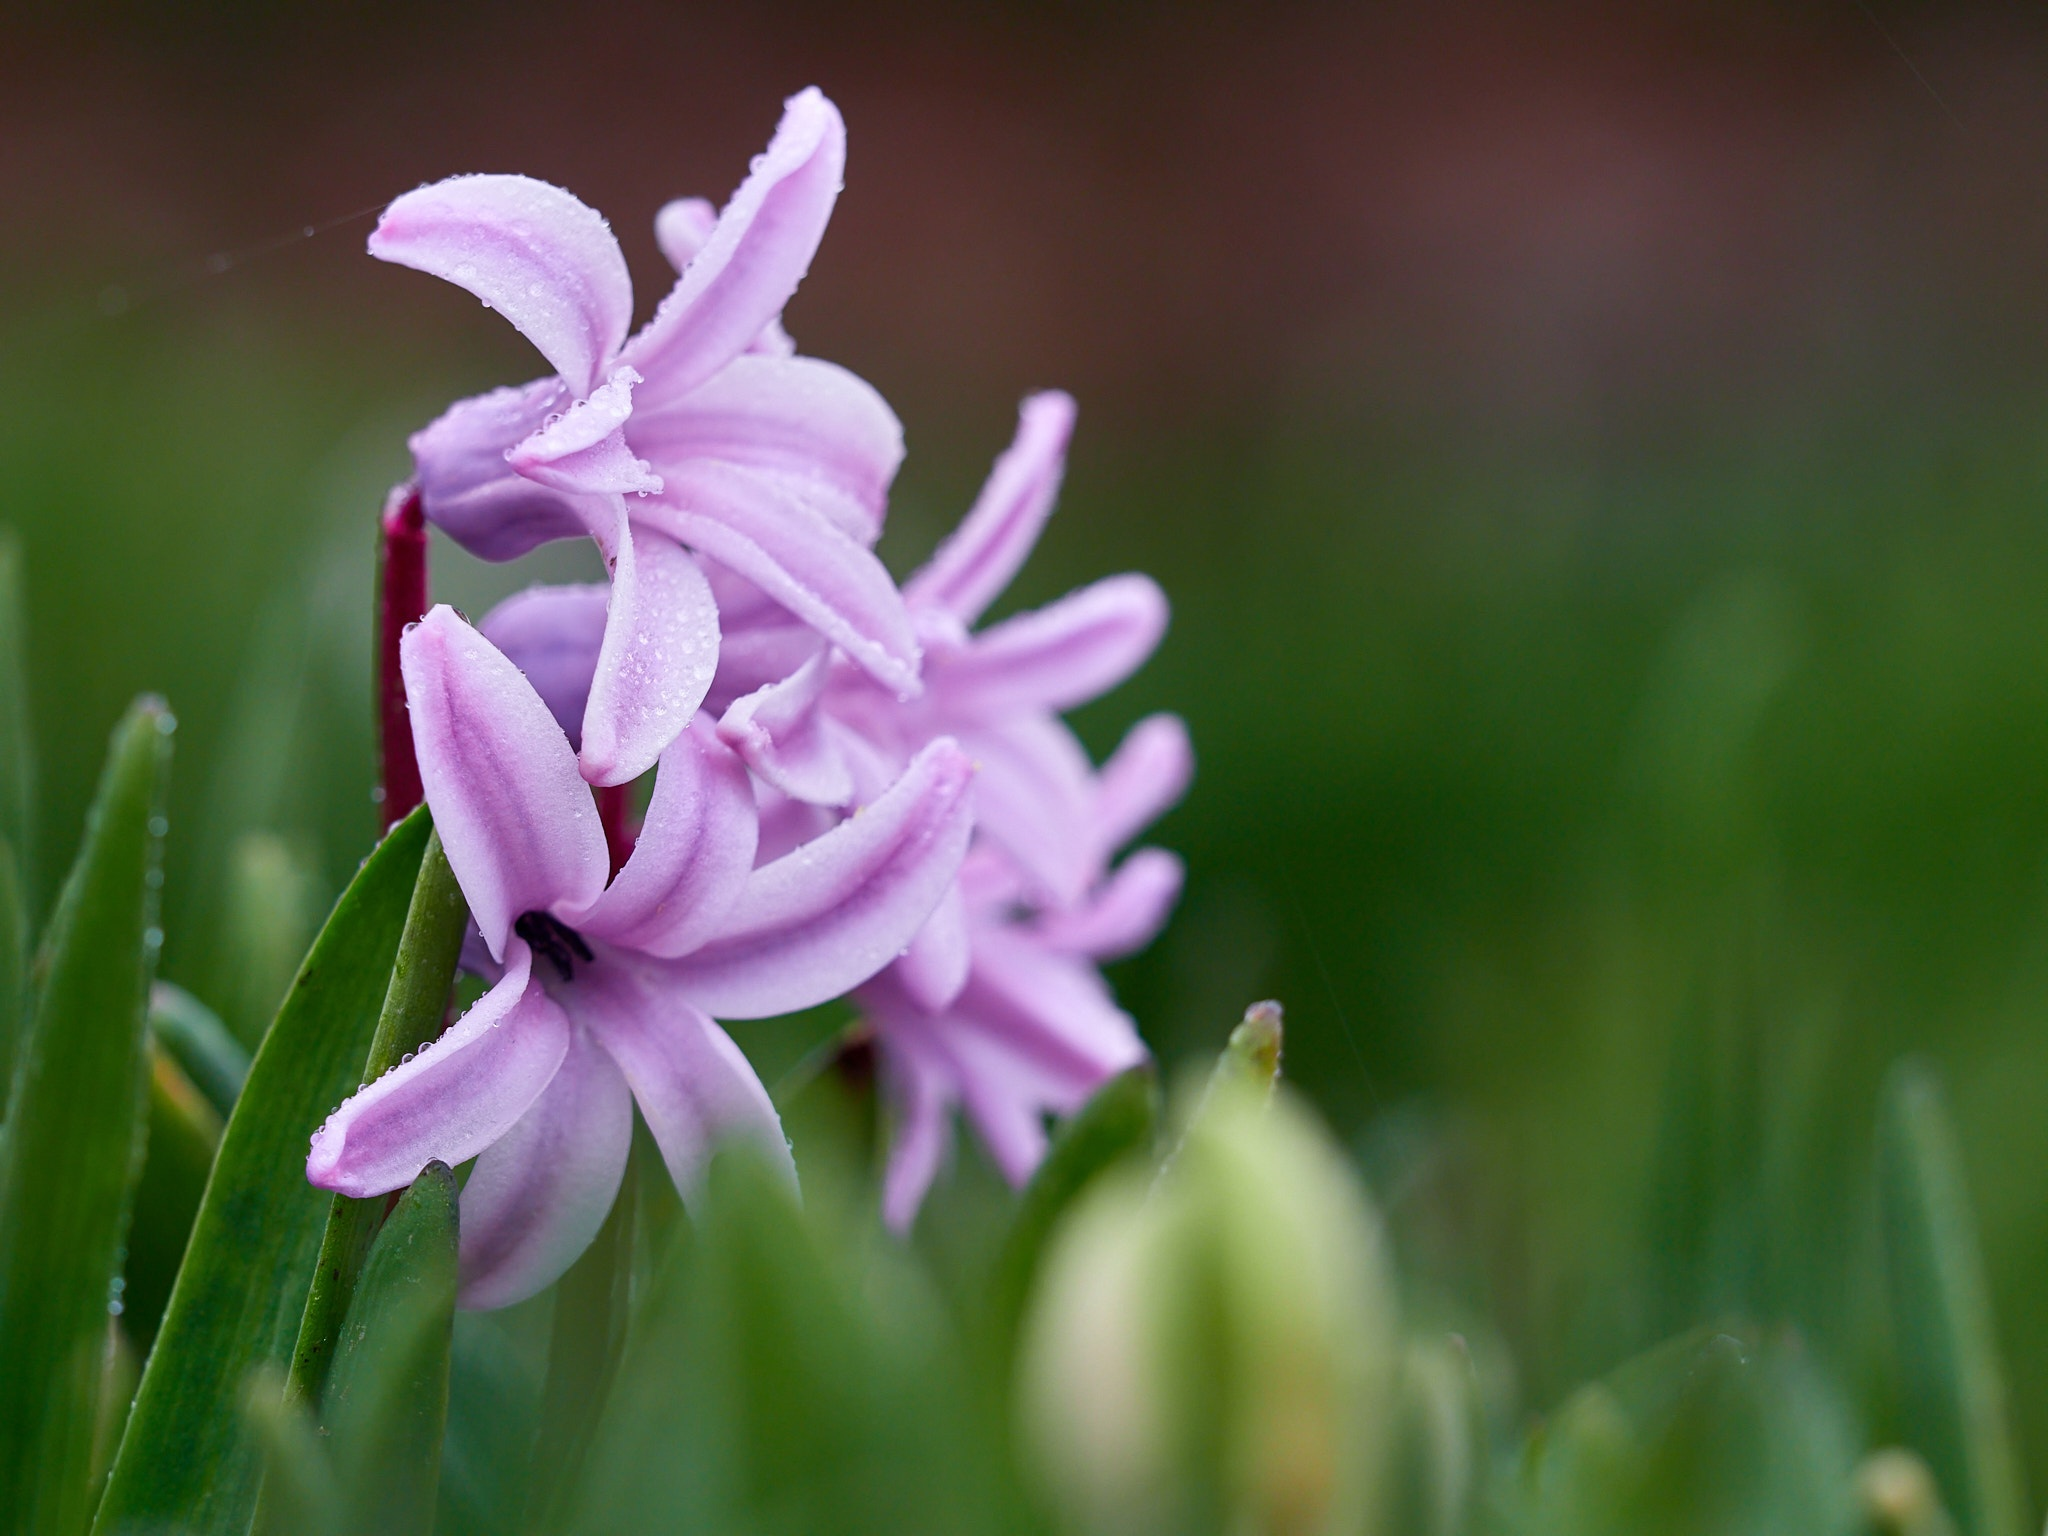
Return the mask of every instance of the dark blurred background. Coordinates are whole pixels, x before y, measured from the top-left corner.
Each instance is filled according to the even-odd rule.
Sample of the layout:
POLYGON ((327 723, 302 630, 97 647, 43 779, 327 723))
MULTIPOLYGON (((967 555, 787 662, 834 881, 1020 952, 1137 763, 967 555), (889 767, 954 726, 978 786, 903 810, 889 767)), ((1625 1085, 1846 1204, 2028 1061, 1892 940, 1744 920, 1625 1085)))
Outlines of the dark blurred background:
MULTIPOLYGON (((821 84, 850 123, 849 185, 790 329, 888 394, 910 436, 884 553, 905 573, 966 507, 1027 390, 1062 384, 1083 406, 1064 504, 1013 606, 1119 568, 1155 572, 1175 602, 1175 628, 1150 668, 1079 721, 1098 752, 1145 710, 1181 710, 1201 754, 1194 793, 1158 830, 1192 870, 1179 918, 1118 986, 1169 1063, 1213 1046, 1245 1001, 1273 994, 1290 1009, 1289 1067, 1370 1162, 1431 1304, 1500 1326, 1529 1407, 1679 1325, 1730 1310, 1794 1327, 1857 1370, 1872 1260, 1866 1174, 1875 1083, 1901 1050, 1932 1053, 1955 1092, 2038 1490, 2047 1486, 2048 1217, 2048 121, 2048 13, 2017 5, 1030 5, 137 4, 11 9, 0 49, 0 513, 22 533, 31 575, 47 894, 76 834, 108 725, 135 690, 161 689, 181 713, 165 966, 197 989, 230 994, 236 902, 325 904, 370 837, 367 632, 372 516, 414 429, 454 396, 537 372, 526 344, 461 293, 362 254, 374 210, 402 189, 459 170, 519 170, 565 184, 614 220, 648 309, 665 286, 650 217, 667 197, 730 192, 793 89, 821 84)), ((494 570, 441 550, 439 589, 473 611, 526 580, 589 569, 580 550, 494 570)))

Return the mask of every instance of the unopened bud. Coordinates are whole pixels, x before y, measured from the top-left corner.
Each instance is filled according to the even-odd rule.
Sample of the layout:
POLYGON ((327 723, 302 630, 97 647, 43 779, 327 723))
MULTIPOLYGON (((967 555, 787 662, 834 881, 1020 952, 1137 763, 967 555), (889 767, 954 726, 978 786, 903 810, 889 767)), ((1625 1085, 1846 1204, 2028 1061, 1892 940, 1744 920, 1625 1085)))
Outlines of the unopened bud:
POLYGON ((1355 1173, 1310 1111, 1253 1074, 1218 1074, 1173 1163, 1156 1184, 1140 1171, 1111 1180, 1085 1198, 1056 1239, 1025 1332, 1020 1381, 1023 1426, 1054 1496, 1079 1529, 1105 1533, 1225 1531, 1253 1536, 1351 1536, 1373 1530, 1386 1442, 1399 1421, 1394 1303, 1379 1227, 1355 1173))

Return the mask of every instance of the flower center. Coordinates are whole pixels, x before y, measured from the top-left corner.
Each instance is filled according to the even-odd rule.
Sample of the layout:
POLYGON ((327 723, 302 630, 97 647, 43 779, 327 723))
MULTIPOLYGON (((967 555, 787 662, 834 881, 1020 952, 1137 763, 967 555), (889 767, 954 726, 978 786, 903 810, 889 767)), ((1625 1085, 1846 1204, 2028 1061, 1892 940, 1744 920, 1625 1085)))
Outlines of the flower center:
POLYGON ((551 962, 564 982, 571 981, 575 962, 594 963, 594 954, 582 936, 575 930, 549 914, 537 910, 524 913, 513 925, 514 932, 538 954, 551 962))

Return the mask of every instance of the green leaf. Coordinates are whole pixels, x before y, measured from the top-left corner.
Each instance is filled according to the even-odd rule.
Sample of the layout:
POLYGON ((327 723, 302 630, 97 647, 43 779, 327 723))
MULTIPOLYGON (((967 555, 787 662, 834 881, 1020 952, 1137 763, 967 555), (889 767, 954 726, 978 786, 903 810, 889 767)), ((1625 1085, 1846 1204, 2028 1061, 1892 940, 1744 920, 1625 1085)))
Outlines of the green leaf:
POLYGON ((189 993, 171 983, 159 981, 152 987, 149 1019, 155 1037, 223 1117, 231 1114, 248 1073, 251 1057, 216 1014, 189 993))
POLYGON ((11 845, 0 838, 0 1125, 4 1125, 6 1102, 27 1013, 28 995, 28 915, 18 859, 11 845))
POLYGON ((128 1243, 127 1271, 121 1298, 123 1328, 145 1354, 156 1336, 203 1194, 222 1129, 221 1115, 160 1045, 151 1042, 147 1153, 136 1189, 128 1243))
POLYGON ((156 890, 173 719, 159 701, 144 699, 117 726, 82 849, 67 881, 38 964, 40 987, 12 1088, 5 1155, 0 1157, 0 1424, 0 1531, 70 1536, 88 1521, 92 1447, 109 1332, 109 1307, 143 1144, 146 1071, 145 999, 157 951, 156 890))
POLYGON ((452 1172, 444 1163, 429 1162, 380 1228, 358 1280, 322 1397, 321 1415, 344 1496, 353 1508, 352 1528, 379 1536, 431 1536, 446 1415, 457 1274, 458 1188, 452 1172))
POLYGON ((1025 1189, 998 1256, 991 1287, 991 1321, 997 1345, 1006 1357, 1053 1226, 1083 1189, 1103 1170, 1153 1144, 1160 1117, 1158 1077, 1148 1064, 1129 1069, 1106 1083, 1080 1111, 1061 1126, 1048 1152, 1025 1189))
POLYGON ((244 1380, 265 1361, 283 1368, 295 1339, 331 1198, 305 1181, 304 1160, 312 1131, 358 1084, 430 826, 423 810, 393 828, 338 901, 258 1052, 225 1133, 158 1341, 147 1366, 95 1525, 100 1536, 174 1528, 191 1536, 245 1532, 253 1509, 261 1468, 240 1408, 244 1380))
MULTIPOLYGON (((357 1085, 373 1082, 440 1034, 470 912, 436 835, 428 835, 377 1022, 357 1085)), ((331 1200, 310 1292, 306 1299, 292 1355, 288 1391, 297 1402, 312 1402, 317 1396, 359 1273, 386 1207, 386 1198, 356 1199, 335 1194, 331 1200)))
POLYGON ((1886 1081, 1879 1118, 1879 1197, 1889 1291, 1908 1439, 1925 1456, 1964 1536, 2021 1536, 2026 1529, 2024 1486, 2014 1450, 1989 1295, 1961 1161, 1938 1081, 1926 1062, 1910 1059, 1898 1063, 1886 1081))
POLYGON ((626 1337, 634 1262, 639 1152, 635 1152, 612 1208, 596 1239, 556 1285, 547 1371, 527 1503, 526 1529, 534 1532, 559 1530, 566 1516, 569 1491, 575 1486, 618 1368, 626 1337))
POLYGON ((286 1401, 284 1372, 273 1365, 253 1371, 243 1397, 243 1411, 262 1453, 266 1502, 272 1501, 279 1520, 297 1536, 344 1536, 345 1511, 342 1494, 312 1416, 303 1406, 286 1401))
POLYGON ((24 912, 34 913, 34 763, 27 684, 25 601, 19 540, 12 529, 0 528, 0 839, 13 849, 24 912))

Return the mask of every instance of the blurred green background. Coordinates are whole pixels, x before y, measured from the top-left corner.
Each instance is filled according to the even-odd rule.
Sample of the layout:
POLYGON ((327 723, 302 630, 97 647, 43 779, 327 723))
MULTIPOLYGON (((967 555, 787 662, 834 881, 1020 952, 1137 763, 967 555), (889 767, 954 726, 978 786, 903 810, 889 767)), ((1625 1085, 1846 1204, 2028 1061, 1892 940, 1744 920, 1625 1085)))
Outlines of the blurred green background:
MULTIPOLYGON (((1012 606, 1119 568, 1153 571, 1175 601, 1175 627, 1150 668, 1079 721, 1098 752, 1145 710, 1183 712, 1200 752, 1195 791, 1158 829, 1192 875, 1174 927, 1115 981, 1167 1062, 1212 1049, 1246 1001, 1273 994, 1289 1007, 1289 1067, 1374 1169, 1409 1267, 1451 1311, 1501 1328, 1527 1409, 1689 1323, 1734 1311, 1795 1328, 1855 1375, 1871 1348, 1870 1134, 1878 1078, 1901 1050, 1931 1053, 1955 1097, 2037 1493, 2048 1486, 2048 1233, 2048 155, 2048 20, 2020 6, 1259 6, 713 7, 13 7, 0 57, 0 513, 27 547, 44 819, 40 891, 69 856, 110 722, 136 690, 162 690, 180 713, 164 972, 234 1011, 249 978, 227 957, 237 901, 325 907, 371 836, 367 645, 372 518, 413 430, 454 396, 538 371, 523 342, 460 294, 362 255, 368 212, 412 184, 460 170, 522 170, 567 184, 615 221, 648 309, 663 287, 650 216, 668 196, 727 193, 794 88, 820 83, 850 122, 848 193, 789 323, 805 348, 863 372, 898 406, 911 442, 884 553, 906 572, 965 508, 1028 389, 1066 385, 1083 409, 1063 506, 1012 606)), ((580 550, 493 570, 441 548, 437 590, 474 612, 525 581, 589 569, 580 550)))

